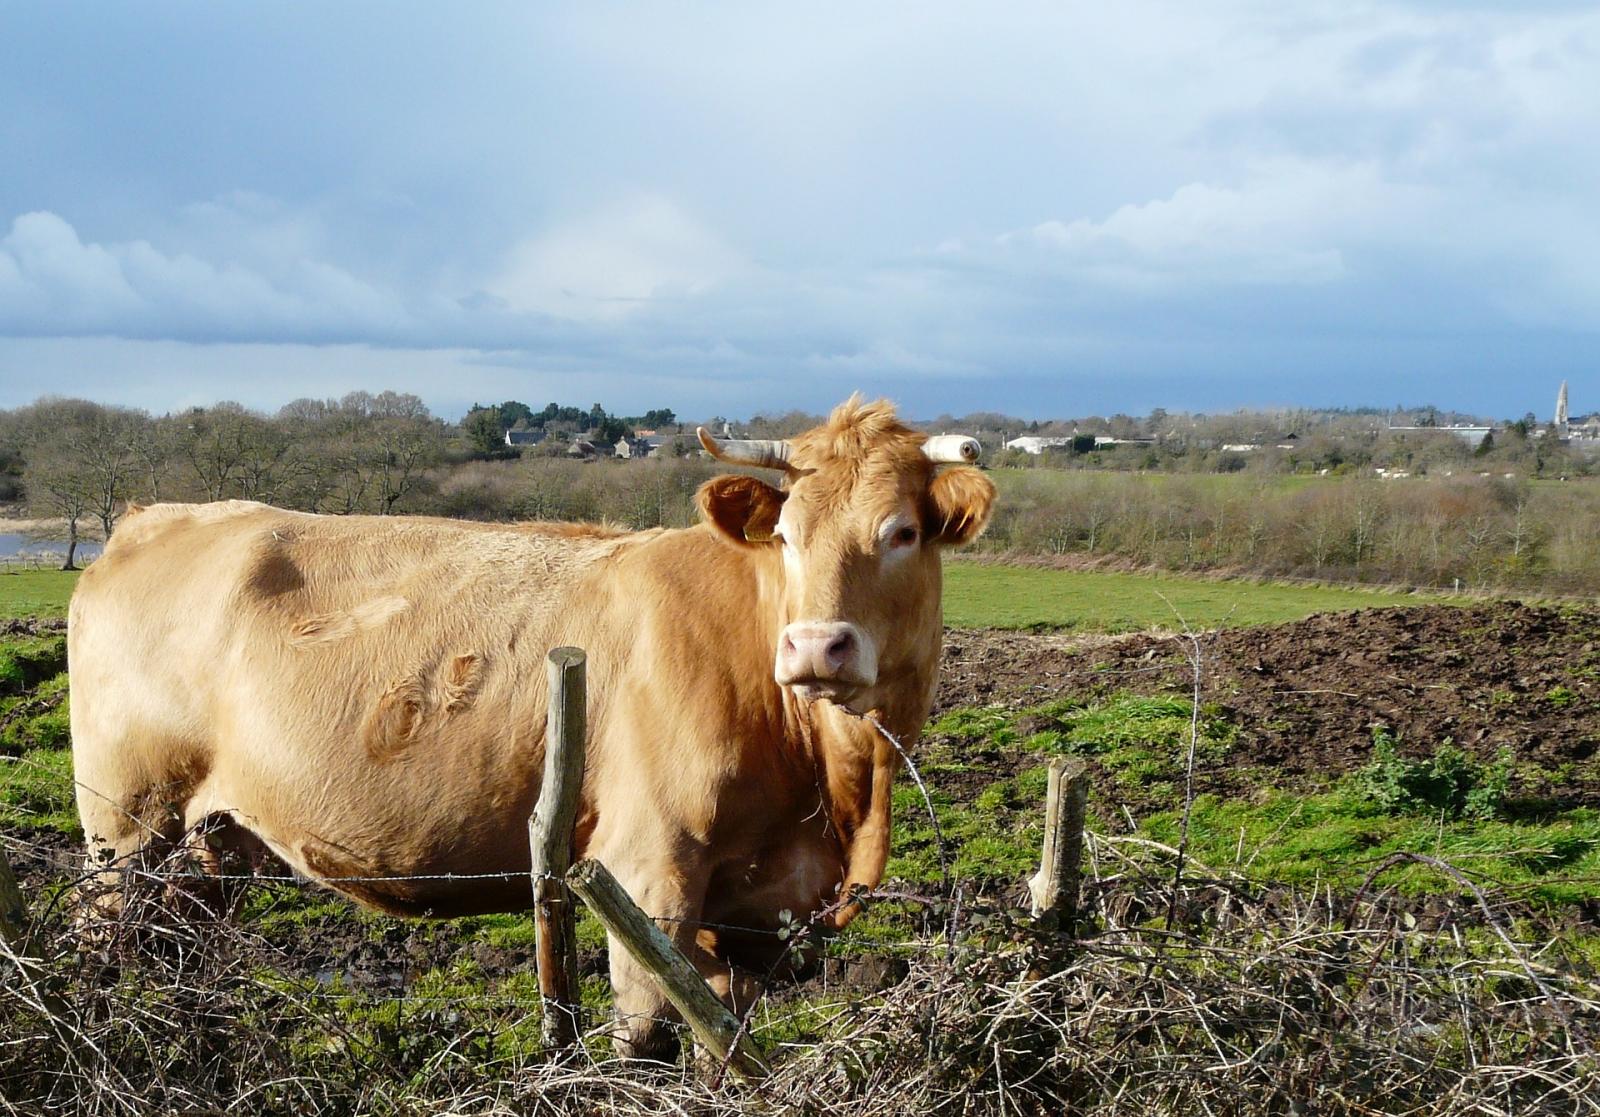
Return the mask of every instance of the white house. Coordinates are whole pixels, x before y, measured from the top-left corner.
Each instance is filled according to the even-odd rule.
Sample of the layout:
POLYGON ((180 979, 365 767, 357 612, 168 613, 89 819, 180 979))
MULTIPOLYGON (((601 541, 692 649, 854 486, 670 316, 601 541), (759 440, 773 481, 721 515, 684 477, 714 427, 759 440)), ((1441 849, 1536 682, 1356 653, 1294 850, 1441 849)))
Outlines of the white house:
POLYGON ((1068 437, 1021 436, 1008 441, 1004 445, 1005 449, 1020 450, 1030 454, 1037 455, 1048 449, 1066 449, 1071 447, 1073 439, 1068 437))

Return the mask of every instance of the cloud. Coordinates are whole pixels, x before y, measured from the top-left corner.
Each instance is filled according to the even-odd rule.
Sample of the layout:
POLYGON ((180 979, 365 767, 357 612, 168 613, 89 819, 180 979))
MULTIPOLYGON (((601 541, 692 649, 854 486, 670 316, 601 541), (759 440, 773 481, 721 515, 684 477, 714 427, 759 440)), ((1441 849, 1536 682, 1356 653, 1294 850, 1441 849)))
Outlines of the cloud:
POLYGON ((1033 253, 1044 265, 1091 282, 1137 291, 1164 291, 1181 287, 1322 284, 1345 278, 1348 272, 1344 249, 1353 238, 1371 238, 1379 226, 1398 223, 1419 203, 1413 192, 1383 182, 1370 164, 1345 166, 1286 161, 1255 168, 1237 185, 1192 182, 1175 189, 1170 196, 1121 206, 1103 219, 1054 219, 999 237, 1000 247, 1033 253))
POLYGON ((0 331, 18 336, 87 336, 111 334, 132 337, 198 340, 256 340, 311 341, 356 340, 391 333, 406 317, 397 299, 328 262, 308 257, 289 258, 271 275, 232 263, 216 263, 186 253, 166 254, 144 240, 103 244, 83 241, 70 223, 52 212, 38 211, 17 216, 0 244, 0 331))
POLYGON ((10 21, 16 65, 1 70, 0 175, 0 336, 189 343, 280 347, 304 364, 309 346, 380 346, 395 354, 454 352, 506 382, 616 383, 623 374, 722 400, 752 384, 796 403, 846 384, 985 397, 990 383, 1108 385, 1187 377, 1219 396, 1292 367, 1313 387, 1338 381, 1352 364, 1394 376, 1588 347, 1600 325, 1600 149, 1587 138, 1600 107, 1600 12, 1561 4, 1262 5, 1255 0, 1089 7, 1024 1, 999 13, 935 1, 910 22, 894 7, 798 14, 757 5, 707 18, 640 7, 622 26, 602 9, 502 7, 374 24, 356 12, 82 12, 10 21), (69 54, 98 81, 71 82, 52 60, 69 54))
POLYGON ((737 276, 747 266, 735 252, 670 201, 657 195, 646 195, 597 211, 525 240, 513 249, 503 269, 485 287, 511 310, 539 312, 561 318, 592 322, 614 321, 634 313, 653 302, 682 300, 699 296, 737 276))

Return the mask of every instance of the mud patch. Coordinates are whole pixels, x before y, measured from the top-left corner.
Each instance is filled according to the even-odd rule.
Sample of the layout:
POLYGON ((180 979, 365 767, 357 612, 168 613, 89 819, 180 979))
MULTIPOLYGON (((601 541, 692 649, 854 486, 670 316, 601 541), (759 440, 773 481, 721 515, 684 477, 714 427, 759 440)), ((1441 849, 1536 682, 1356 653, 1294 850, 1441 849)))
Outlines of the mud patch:
MULTIPOLYGON (((1555 608, 1507 602, 1466 607, 1416 606, 1316 615, 1293 624, 1216 631, 1199 636, 1202 702, 1213 703, 1239 731, 1229 766, 1265 768, 1318 783, 1366 764, 1372 755, 1372 726, 1388 726, 1406 755, 1427 756, 1447 740, 1486 761, 1505 751, 1534 774, 1534 791, 1569 805, 1600 805, 1600 610, 1574 607, 1555 608)), ((1012 632, 948 631, 935 717, 954 708, 991 705, 1020 709, 1065 697, 1095 697, 1119 692, 1188 694, 1193 686, 1192 646, 1182 637, 1143 634, 1080 641, 1012 632)))

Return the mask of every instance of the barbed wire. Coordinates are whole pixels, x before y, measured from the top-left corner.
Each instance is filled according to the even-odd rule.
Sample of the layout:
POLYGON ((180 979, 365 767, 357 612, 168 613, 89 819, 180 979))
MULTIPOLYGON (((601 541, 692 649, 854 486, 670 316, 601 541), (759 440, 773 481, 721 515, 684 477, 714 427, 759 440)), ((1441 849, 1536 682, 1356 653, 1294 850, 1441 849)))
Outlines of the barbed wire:
MULTIPOLYGON (((816 1013, 833 1022, 790 1058, 762 1097, 779 1109, 827 1083, 844 1091, 858 1113, 937 1112, 936 1099, 994 1098, 999 1113, 1061 1108, 1060 1075, 1120 1098, 1139 1083, 1168 1081, 1185 1112, 1235 1112, 1206 1082, 1270 1089, 1273 1066, 1311 1083, 1332 1077, 1336 1050, 1356 1044, 1370 1065, 1353 1084, 1433 1082, 1443 1064, 1502 1101, 1458 1112, 1537 1112, 1544 1100, 1559 1099, 1571 1113, 1600 1114, 1591 1036, 1600 1026, 1600 986, 1593 976, 1540 962, 1557 944, 1524 942, 1490 905, 1482 874, 1444 865, 1468 886, 1490 935, 1464 945, 1449 941, 1456 923, 1407 926, 1402 898, 1367 886, 1336 900, 1331 882, 1312 882, 1309 894, 1199 864, 1183 849, 1133 835, 1086 834, 1085 923, 1065 936, 1046 935, 1002 902, 969 898, 950 882, 948 853, 931 794, 917 773, 943 868, 937 892, 887 885, 837 900, 893 913, 900 937, 817 934, 816 912, 801 931, 680 918, 657 920, 676 928, 763 936, 782 945, 756 996, 740 1008, 740 1029, 784 1035, 785 1020, 816 1013), (819 979, 827 989, 828 962, 893 961, 901 968, 892 984, 864 995, 860 989, 787 1008, 766 995, 779 966, 797 951, 823 962, 819 979), (1456 1060, 1430 1038, 1450 1014, 1460 1018, 1466 1053, 1456 1060), (860 1082, 837 1079, 840 1065, 859 1066, 860 1082), (1292 1058, 1299 1035, 1324 1043, 1292 1058), (880 1052, 874 1066, 859 1063, 861 1046, 880 1052), (1041 1042, 1056 1055, 1029 1054, 1041 1042)), ((315 876, 281 872, 199 872, 180 861, 199 827, 177 842, 173 860, 152 866, 133 854, 104 863, 66 857, 49 841, 28 844, 41 872, 64 869, 86 896, 90 882, 147 898, 113 918, 63 923, 64 890, 33 921, 54 946, 108 929, 144 943, 132 954, 106 948, 112 961, 143 957, 140 982, 104 984, 90 962, 58 956, 45 982, 0 988, 0 1014, 29 1023, 0 1042, 0 1069, 10 1049, 53 1053, 39 1080, 108 1095, 101 1111, 135 1113, 138 1083, 113 1055, 128 1034, 138 1052, 161 1049, 149 1031, 239 1008, 321 1029, 361 1060, 402 1060, 405 1047, 381 1028, 358 1027, 347 1006, 392 1008, 396 1034, 405 1013, 496 1012, 495 1029, 537 1018, 540 998, 504 989, 431 991, 417 965, 450 974, 437 953, 389 961, 394 973, 362 973, 352 957, 329 958, 325 971, 258 974, 259 946, 285 958, 284 948, 227 921, 185 926, 160 910, 164 890, 216 883, 292 889, 348 884, 530 882, 526 871, 315 876), (77 998, 62 1014, 47 1011, 51 980, 77 998)), ((585 1048, 572 1058, 521 1068, 528 1081, 564 1097, 673 1098, 680 1112, 718 1113, 722 1093, 677 1093, 612 1073, 585 1048)), ((653 1013, 625 1013, 584 1033, 592 1041, 630 1025, 675 1023, 653 1013)), ((464 1049, 457 1025, 444 1025, 441 1051, 464 1049)), ((161 1074, 168 1102, 196 1089, 161 1074)), ((16 974, 33 964, 0 947, 16 974)), ((1393 866, 1375 857, 1367 884, 1393 866)), ((268 1032, 246 1032, 248 1043, 268 1045, 268 1032)), ((248 1093, 270 1074, 246 1085, 217 1087, 248 1093)))
MULTIPOLYGON (((1055 1095, 1069 1065, 1029 1060, 1038 1042, 1116 1096, 1133 1096, 1160 1083, 1258 1083, 1265 1090, 1279 1073, 1309 1080, 1283 1047, 1291 1035, 1322 1035, 1347 1004, 1364 1006, 1339 1041, 1369 1059, 1366 1083, 1434 1080, 1440 1047, 1427 1038, 1451 1015, 1467 1020, 1476 1063, 1461 1067, 1478 1092, 1469 1105, 1439 1099, 1410 1113, 1536 1113, 1559 1100, 1562 1113, 1600 1114, 1586 1039, 1600 1023, 1600 983, 1537 960, 1552 944, 1477 942, 1455 953, 1443 928, 1406 931, 1394 897, 1375 893, 1359 900, 1365 922, 1352 925, 1326 885, 1283 905, 1253 882, 1185 877, 1176 925, 1159 927, 1120 916, 1121 900, 1160 904, 1171 887, 1170 854, 1148 842, 1094 841, 1097 859, 1085 882, 1088 934, 1065 940, 1070 953, 1049 965, 1035 960, 1056 949, 1000 904, 968 904, 952 956, 945 919, 920 922, 912 911, 903 943, 843 935, 821 946, 840 964, 900 958, 908 969, 862 986, 824 966, 810 992, 791 1004, 762 997, 742 1005, 750 1031, 786 1053, 777 1075, 760 1095, 779 1109, 801 1090, 832 1092, 846 1114, 938 1112, 926 1094, 919 1109, 905 1100, 908 1091, 934 1089, 943 1067, 959 1068, 960 1089, 990 1112, 1025 1112, 1055 1095), (848 1088, 827 1068, 910 1042, 918 1060, 848 1088), (1571 1024, 1552 1034, 1540 990, 1505 984, 1530 964, 1571 1024), (1155 1045, 1130 1040, 1143 1029, 1163 1039, 1155 1045), (1219 918, 1213 933, 1194 920, 1219 918)), ((262 1023, 320 1029, 345 1065, 377 1068, 405 1058, 405 1035, 413 1032, 445 1051, 472 1049, 470 1082, 489 1074, 516 1075, 524 1089, 570 1100, 589 1090, 613 1091, 621 1112, 644 1112, 673 1089, 685 1112, 720 1113, 750 1089, 707 1093, 681 1070, 642 1080, 590 1049, 623 1027, 676 1025, 654 1012, 614 1015, 584 1031, 585 1047, 568 1059, 495 1057, 492 1037, 531 1029, 541 1012, 537 996, 506 987, 430 989, 419 965, 452 982, 459 951, 393 959, 394 972, 363 972, 337 953, 310 973, 279 969, 263 986, 253 943, 282 955, 283 948, 239 926, 150 925, 151 898, 130 927, 173 944, 177 960, 142 962, 147 979, 74 994, 99 1007, 91 1017, 72 1008, 64 1024, 78 1050, 39 1078, 69 1092, 140 1089, 141 1078, 93 1053, 195 1013, 194 1023, 247 1007, 262 1023)), ((946 896, 885 886, 866 899, 875 907, 949 904, 946 896)), ((141 885, 193 882, 195 875, 121 865, 141 885)), ((36 1022, 10 1027, 9 1043, 58 1048, 36 1022)), ((1189 1112, 1240 1112, 1217 1096, 1201 1093, 1189 1112)), ((315 881, 266 873, 270 888, 311 886, 315 881)), ((225 1088, 183 1079, 165 1093, 225 1088)), ((1333 1084, 1354 1081, 1332 1063, 1319 1076, 1333 1084)), ((272 1066, 268 1038, 248 1039, 272 1066)))

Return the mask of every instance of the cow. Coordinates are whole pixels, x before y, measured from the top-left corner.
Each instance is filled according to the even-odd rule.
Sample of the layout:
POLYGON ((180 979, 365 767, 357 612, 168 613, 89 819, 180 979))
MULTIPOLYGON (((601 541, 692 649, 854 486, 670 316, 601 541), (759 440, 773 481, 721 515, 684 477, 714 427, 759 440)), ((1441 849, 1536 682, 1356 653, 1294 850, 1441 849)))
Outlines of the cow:
MULTIPOLYGON (((901 423, 890 403, 851 397, 817 427, 784 443, 699 439, 715 459, 780 474, 777 486, 747 472, 719 475, 697 490, 700 524, 685 529, 629 531, 575 523, 482 524, 421 517, 316 516, 243 501, 155 505, 129 513, 77 585, 68 614, 73 757, 91 869, 105 873, 178 843, 209 819, 236 825, 302 875, 386 913, 443 917, 529 908, 527 820, 541 785, 548 685, 543 659, 552 647, 575 644, 588 652, 589 733, 574 850, 602 861, 727 999, 735 972, 770 958, 781 913, 825 913, 841 927, 855 911, 840 898, 880 881, 889 851, 891 786, 900 761, 893 741, 914 741, 931 710, 941 645, 941 553, 982 533, 996 496, 991 480, 971 465, 978 443, 955 435, 930 438, 901 423)), ((671 1049, 670 1005, 616 941, 609 956, 622 1054, 649 1055, 671 1049)))

